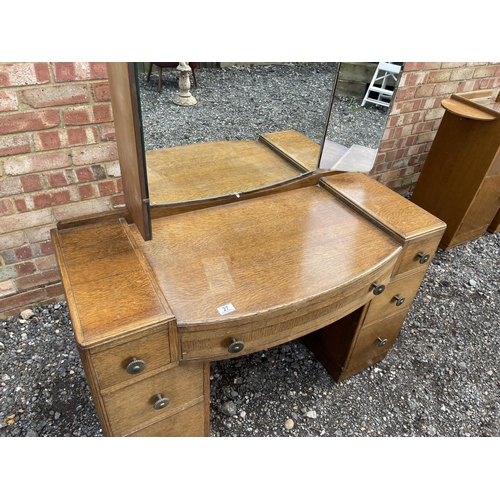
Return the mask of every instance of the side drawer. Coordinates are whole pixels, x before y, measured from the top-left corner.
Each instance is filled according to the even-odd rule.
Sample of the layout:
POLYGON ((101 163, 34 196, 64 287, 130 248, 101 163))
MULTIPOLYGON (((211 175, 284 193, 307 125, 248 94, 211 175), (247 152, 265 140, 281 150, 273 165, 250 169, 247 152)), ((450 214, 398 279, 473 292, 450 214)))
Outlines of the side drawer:
POLYGON ((397 313, 409 307, 417 294, 425 274, 425 270, 395 278, 387 285, 385 291, 378 296, 373 298, 368 308, 364 323, 366 325, 397 313))
POLYGON ((409 241, 405 244, 398 260, 395 266, 393 276, 422 269, 427 269, 434 255, 442 237, 444 231, 438 231, 409 241))
POLYGON ((404 310, 395 315, 362 328, 359 333, 348 363, 348 370, 356 372, 369 366, 381 360, 393 346, 398 336, 407 314, 409 308, 405 308, 404 310))
POLYGON ((126 435, 175 413, 203 400, 204 390, 204 374, 202 362, 175 367, 118 390, 106 392, 102 396, 109 419, 113 435, 118 436, 126 435), (159 395, 163 398, 168 398, 168 404, 160 409, 155 409, 154 405, 159 399, 159 395))
POLYGON ((170 363, 171 359, 169 332, 170 322, 150 329, 137 339, 140 334, 134 335, 134 340, 118 345, 103 349, 96 348, 92 353, 92 361, 100 388, 105 389, 123 382, 131 382, 140 374, 147 374, 170 363), (136 367, 136 371, 130 368, 131 373, 127 372, 127 367, 134 359, 145 362, 145 366, 142 370, 136 367))
POLYGON ((205 437, 204 412, 204 403, 197 404, 173 415, 130 434, 130 437, 205 437))

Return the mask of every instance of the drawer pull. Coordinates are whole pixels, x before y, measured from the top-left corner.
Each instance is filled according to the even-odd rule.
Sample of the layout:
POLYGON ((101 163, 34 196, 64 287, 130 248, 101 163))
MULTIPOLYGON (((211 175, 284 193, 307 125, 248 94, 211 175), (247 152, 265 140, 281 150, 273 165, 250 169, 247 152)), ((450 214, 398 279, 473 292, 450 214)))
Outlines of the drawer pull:
POLYGON ((382 339, 379 337, 377 337, 378 345, 380 347, 382 347, 386 345, 387 343, 387 339, 382 339))
POLYGON ((142 360, 141 360, 135 358, 127 365, 126 369, 127 373, 132 374, 132 375, 141 373, 145 368, 146 367, 146 363, 142 360))
POLYGON ((420 264, 424 264, 429 260, 430 256, 430 254, 429 253, 425 253, 420 252, 417 256, 419 257, 419 262, 420 264))
POLYGON ((372 286, 374 287, 373 292, 374 295, 380 295, 385 289, 385 285, 382 284, 378 285, 375 283, 373 283, 372 286))
POLYGON ((154 403, 153 408, 156 410, 160 410, 166 407, 170 402, 169 398, 165 398, 160 394, 158 394, 157 397, 157 401, 154 403))
POLYGON ((241 341, 235 341, 237 340, 233 338, 231 343, 228 348, 228 352, 231 353, 237 353, 243 350, 244 346, 244 343, 241 341))
POLYGON ((396 306, 400 306, 404 303, 405 299, 405 297, 399 297, 397 294, 396 296, 395 294, 394 299, 396 302, 396 306))

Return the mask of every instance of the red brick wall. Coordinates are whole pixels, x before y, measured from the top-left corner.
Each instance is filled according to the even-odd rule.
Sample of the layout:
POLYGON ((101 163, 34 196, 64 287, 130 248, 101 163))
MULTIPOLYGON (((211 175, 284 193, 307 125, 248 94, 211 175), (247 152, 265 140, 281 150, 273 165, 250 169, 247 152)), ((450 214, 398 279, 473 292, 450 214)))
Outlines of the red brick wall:
POLYGON ((44 304, 64 297, 49 232, 58 220, 105 211, 124 205, 105 63, 0 63, 0 317, 7 317, 38 302, 44 304))
MULTIPOLYGON (((0 318, 8 317, 38 302, 42 304, 64 298, 49 232, 58 220, 107 211, 124 205, 105 63, 40 63, 0 63, 0 318)), ((443 114, 440 101, 455 92, 500 87, 500 63, 420 63, 408 62, 405 66, 372 176, 400 193, 411 192, 421 170, 443 114)))
POLYGON ((406 194, 413 190, 444 113, 440 102, 454 93, 482 89, 492 89, 500 87, 500 63, 482 62, 406 62, 399 86, 394 98, 387 125, 372 174, 375 178, 395 191, 406 194))

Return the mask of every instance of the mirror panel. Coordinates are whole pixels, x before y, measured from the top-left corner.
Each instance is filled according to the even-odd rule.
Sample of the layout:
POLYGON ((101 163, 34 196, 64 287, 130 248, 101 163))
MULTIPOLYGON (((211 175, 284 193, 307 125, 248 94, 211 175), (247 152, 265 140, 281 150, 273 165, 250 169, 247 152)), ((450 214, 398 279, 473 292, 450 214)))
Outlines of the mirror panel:
POLYGON ((279 64, 264 63, 227 68, 204 69, 203 78, 197 78, 199 86, 195 87, 192 79, 189 91, 196 100, 196 105, 180 106, 173 102, 179 90, 179 70, 163 70, 162 91, 158 91, 159 70, 153 69, 149 79, 145 68, 137 73, 150 201, 152 205, 199 200, 254 190, 299 177, 305 172, 315 170, 319 164, 320 145, 323 139, 329 102, 338 63, 311 63, 279 64))
MULTIPOLYGON (((329 170, 354 171, 370 172, 375 162, 381 140, 389 118, 390 105, 392 101, 392 95, 380 98, 381 94, 374 92, 366 93, 374 75, 378 78, 386 73, 376 73, 378 63, 355 63, 341 62, 338 75, 332 95, 320 163, 320 168, 329 170), (373 99, 383 101, 387 106, 370 102, 363 102, 366 95, 373 99)), ((388 75, 385 84, 385 89, 395 94, 402 71, 403 63, 388 63, 396 66, 389 68, 400 72, 395 77, 388 75)), ((383 83, 382 79, 378 79, 373 85, 380 88, 383 83)))

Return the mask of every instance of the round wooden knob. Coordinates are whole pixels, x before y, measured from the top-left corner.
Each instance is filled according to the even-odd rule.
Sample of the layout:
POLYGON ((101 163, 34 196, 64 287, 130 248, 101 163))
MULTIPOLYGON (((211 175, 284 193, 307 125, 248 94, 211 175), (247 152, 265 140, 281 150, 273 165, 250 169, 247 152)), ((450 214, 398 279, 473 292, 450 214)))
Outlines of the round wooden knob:
POLYGON ((419 254, 418 252, 419 262, 421 264, 425 264, 429 259, 431 254, 425 253, 420 252, 419 254))
POLYGON ((170 402, 169 398, 164 397, 163 398, 161 394, 158 394, 157 396, 157 400, 154 404, 153 407, 155 410, 160 410, 166 407, 170 402))
POLYGON ((380 295, 385 289, 385 285, 381 284, 377 285, 376 283, 373 283, 373 294, 376 295, 380 295))
POLYGON ((393 297, 394 298, 396 302, 396 306, 401 306, 405 301, 405 297, 403 296, 401 297, 397 295, 393 297))
POLYGON ((231 353, 237 353, 242 351, 244 347, 244 343, 241 341, 235 341, 237 340, 233 338, 231 343, 228 348, 228 352, 231 353))
POLYGON ((134 358, 127 366, 126 369, 127 373, 132 374, 136 374, 140 373, 145 369, 146 365, 146 363, 142 360, 134 358))

